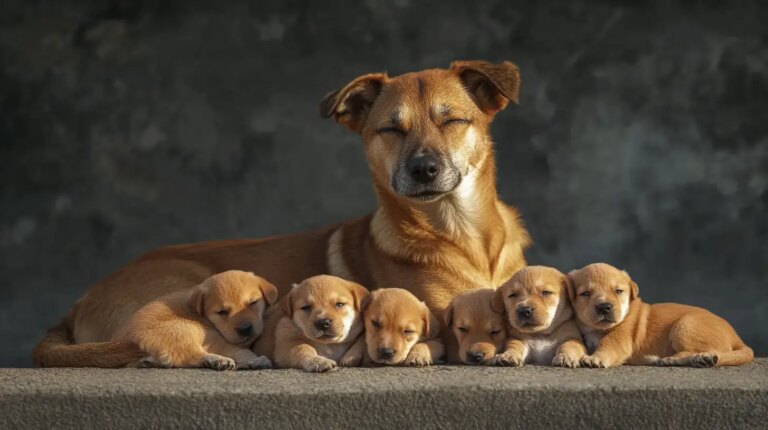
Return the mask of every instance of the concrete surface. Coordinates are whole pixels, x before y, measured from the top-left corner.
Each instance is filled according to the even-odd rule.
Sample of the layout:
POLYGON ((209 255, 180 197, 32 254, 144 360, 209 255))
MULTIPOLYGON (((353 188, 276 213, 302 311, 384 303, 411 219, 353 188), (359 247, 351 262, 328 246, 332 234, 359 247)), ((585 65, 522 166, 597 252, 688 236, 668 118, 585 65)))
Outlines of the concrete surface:
POLYGON ((403 368, 344 369, 328 374, 311 374, 290 370, 248 371, 219 373, 207 370, 0 369, 0 428, 264 428, 319 429, 334 428, 397 429, 420 428, 498 428, 639 429, 668 428, 685 429, 764 428, 768 420, 768 359, 758 359, 755 363, 737 368, 710 369, 627 367, 616 369, 563 369, 529 366, 519 369, 449 366, 437 366, 423 369, 403 368))
POLYGON ((768 161, 768 1, 460 0, 271 1, 139 0, 1 0, 0 9, 0 366, 29 366, 32 347, 90 285, 148 249, 173 243, 297 232, 368 213, 375 203, 360 138, 317 114, 320 98, 362 73, 387 71, 393 75, 429 67, 445 67, 454 59, 514 60, 523 75, 520 103, 499 114, 492 128, 497 150, 499 191, 503 201, 518 206, 536 244, 527 253, 530 263, 554 265, 565 271, 595 261, 606 261, 630 271, 648 302, 674 301, 707 307, 730 321, 759 355, 768 355, 768 161))

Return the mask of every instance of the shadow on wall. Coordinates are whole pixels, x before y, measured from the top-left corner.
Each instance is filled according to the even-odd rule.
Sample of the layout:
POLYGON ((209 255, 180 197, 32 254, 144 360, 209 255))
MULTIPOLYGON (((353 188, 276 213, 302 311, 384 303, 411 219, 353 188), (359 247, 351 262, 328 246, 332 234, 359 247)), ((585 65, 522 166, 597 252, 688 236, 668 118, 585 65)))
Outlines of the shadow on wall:
POLYGON ((499 115, 493 127, 498 155, 499 189, 504 200, 519 207, 536 243, 527 255, 531 263, 554 265, 565 271, 598 260, 626 268, 640 284, 641 294, 647 301, 678 301, 707 307, 731 321, 759 355, 768 354, 768 313, 768 122, 768 31, 763 24, 768 7, 758 0, 737 6, 672 4, 646 5, 575 2, 484 2, 480 5, 461 2, 302 2, 262 4, 236 0, 215 8, 198 2, 121 2, 80 4, 10 0, 0 6, 2 67, 0 71, 0 269, 3 281, 0 309, 0 365, 30 365, 29 353, 46 328, 57 321, 90 284, 146 250, 164 244, 299 231, 369 212, 375 203, 359 138, 318 116, 317 104, 325 93, 366 72, 387 70, 391 75, 428 67, 444 67, 454 59, 512 60, 522 68, 521 104, 499 115))

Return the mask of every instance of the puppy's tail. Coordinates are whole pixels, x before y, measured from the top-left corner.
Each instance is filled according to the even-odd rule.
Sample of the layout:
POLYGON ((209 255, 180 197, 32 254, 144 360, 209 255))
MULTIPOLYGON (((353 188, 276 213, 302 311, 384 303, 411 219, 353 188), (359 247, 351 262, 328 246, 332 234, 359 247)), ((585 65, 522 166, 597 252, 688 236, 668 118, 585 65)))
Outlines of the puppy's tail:
POLYGON ((37 345, 32 354, 35 363, 41 367, 90 367, 113 368, 123 367, 136 361, 146 356, 139 347, 133 343, 116 341, 92 343, 73 344, 71 339, 71 322, 73 318, 73 312, 72 311, 56 326, 50 329, 42 341, 37 345))
POLYGON ((732 351, 724 353, 717 353, 718 357, 717 366, 736 366, 752 362, 755 354, 751 348, 743 344, 732 351))

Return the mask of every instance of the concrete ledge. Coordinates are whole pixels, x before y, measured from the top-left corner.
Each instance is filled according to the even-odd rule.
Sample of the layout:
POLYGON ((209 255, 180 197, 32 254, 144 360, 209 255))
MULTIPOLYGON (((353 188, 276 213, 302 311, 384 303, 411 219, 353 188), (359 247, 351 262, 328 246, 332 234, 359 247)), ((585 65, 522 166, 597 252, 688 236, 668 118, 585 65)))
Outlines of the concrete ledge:
POLYGON ((704 369, 631 367, 604 370, 582 369, 571 370, 529 366, 520 369, 444 366, 421 369, 398 368, 345 369, 329 374, 318 375, 289 370, 222 372, 202 370, 0 369, 0 428, 222 428, 388 428, 555 428, 764 428, 768 420, 768 359, 759 359, 753 364, 737 368, 704 369))

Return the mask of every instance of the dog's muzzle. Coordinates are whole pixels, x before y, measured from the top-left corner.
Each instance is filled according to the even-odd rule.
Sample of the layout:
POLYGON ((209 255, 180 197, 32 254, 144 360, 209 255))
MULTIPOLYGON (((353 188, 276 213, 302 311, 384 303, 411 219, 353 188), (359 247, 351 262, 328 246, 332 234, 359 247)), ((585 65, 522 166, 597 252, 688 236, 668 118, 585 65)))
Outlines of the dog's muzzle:
POLYGON ((461 172, 447 159, 429 154, 420 154, 411 156, 398 166, 393 175, 391 186, 397 194, 416 200, 427 201, 435 199, 456 189, 462 180, 461 172))

